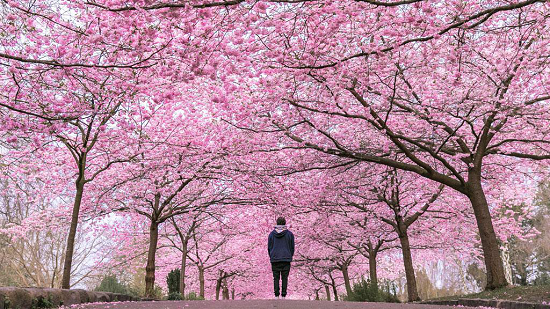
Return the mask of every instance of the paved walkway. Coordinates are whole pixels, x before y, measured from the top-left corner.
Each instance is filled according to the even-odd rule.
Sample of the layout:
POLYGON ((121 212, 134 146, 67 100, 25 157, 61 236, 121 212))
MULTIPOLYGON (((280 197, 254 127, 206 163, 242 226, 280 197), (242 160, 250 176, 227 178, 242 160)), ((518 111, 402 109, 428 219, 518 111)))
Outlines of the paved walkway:
POLYGON ((296 300, 249 300, 241 301, 237 300, 233 301, 170 301, 138 302, 107 303, 99 304, 89 304, 77 306, 81 308, 92 309, 448 309, 453 307, 435 305, 409 304, 369 303, 339 302, 318 301, 296 300))

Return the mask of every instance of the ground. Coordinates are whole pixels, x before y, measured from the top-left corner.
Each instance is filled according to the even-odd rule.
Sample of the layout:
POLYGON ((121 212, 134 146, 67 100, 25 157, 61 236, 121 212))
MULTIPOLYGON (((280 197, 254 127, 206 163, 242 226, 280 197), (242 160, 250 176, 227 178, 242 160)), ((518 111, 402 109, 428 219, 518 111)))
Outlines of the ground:
POLYGON ((511 287, 489 291, 485 291, 480 293, 458 296, 438 298, 437 300, 455 300, 459 298, 484 299, 493 299, 508 300, 526 302, 533 302, 537 303, 550 302, 550 285, 544 285, 542 286, 525 286, 511 287))
POLYGON ((71 306, 72 309, 168 309, 446 309, 451 308, 446 306, 415 304, 366 303, 340 302, 317 301, 297 300, 257 300, 233 301, 171 301, 137 302, 106 303, 98 304, 87 304, 71 306))

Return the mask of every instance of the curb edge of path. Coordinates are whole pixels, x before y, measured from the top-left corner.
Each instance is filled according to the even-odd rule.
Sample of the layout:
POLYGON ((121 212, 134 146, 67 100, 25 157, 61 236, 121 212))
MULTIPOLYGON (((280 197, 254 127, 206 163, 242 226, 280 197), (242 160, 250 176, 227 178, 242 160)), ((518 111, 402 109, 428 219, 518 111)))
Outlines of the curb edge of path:
POLYGON ((27 309, 36 307, 39 300, 48 300, 54 306, 60 306, 61 304, 67 306, 79 304, 99 302, 135 301, 140 299, 129 295, 115 293, 94 291, 89 291, 81 289, 64 289, 42 288, 12 287, 0 287, 0 309, 27 309))
POLYGON ((550 304, 544 304, 527 302, 511 301, 507 300, 489 299, 470 299, 462 298, 457 300, 441 301, 436 300, 432 301, 425 301, 419 302, 420 304, 439 305, 457 306, 476 307, 487 307, 509 309, 550 309, 550 304))

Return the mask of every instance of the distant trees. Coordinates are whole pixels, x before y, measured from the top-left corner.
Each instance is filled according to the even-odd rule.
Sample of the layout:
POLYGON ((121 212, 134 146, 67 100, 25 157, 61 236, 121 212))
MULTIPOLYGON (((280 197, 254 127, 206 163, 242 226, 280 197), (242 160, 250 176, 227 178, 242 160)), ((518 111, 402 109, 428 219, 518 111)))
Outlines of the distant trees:
MULTIPOLYGON (((0 285, 7 286, 32 286, 56 288, 61 288, 65 247, 66 243, 67 231, 64 226, 67 222, 62 212, 56 209, 56 204, 65 197, 60 193, 52 198, 41 195, 41 191, 48 188, 38 174, 28 173, 37 179, 31 183, 4 173, 0 185, 2 195, 0 199, 0 285)), ((90 232, 77 235, 75 248, 75 267, 72 272, 76 283, 84 283, 94 275, 96 269, 91 260, 101 261, 109 255, 111 247, 103 232, 90 232)))
POLYGON ((535 213, 531 216, 522 220, 522 228, 535 231, 530 238, 524 239, 514 237, 509 241, 510 261, 512 269, 513 283, 519 285, 539 285, 550 284, 550 184, 547 180, 540 183, 539 188, 535 201, 535 213))

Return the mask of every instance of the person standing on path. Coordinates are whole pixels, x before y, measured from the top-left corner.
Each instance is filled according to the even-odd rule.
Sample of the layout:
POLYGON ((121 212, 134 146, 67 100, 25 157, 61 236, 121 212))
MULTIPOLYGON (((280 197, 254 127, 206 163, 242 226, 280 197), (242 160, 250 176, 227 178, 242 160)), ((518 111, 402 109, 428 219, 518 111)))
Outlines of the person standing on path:
POLYGON ((269 235, 268 240, 268 249, 274 280, 274 294, 277 299, 281 295, 284 299, 287 294, 288 278, 292 260, 294 253, 294 234, 286 227, 286 221, 284 217, 278 217, 274 229, 269 235), (280 291, 279 280, 282 279, 282 294, 280 291))

